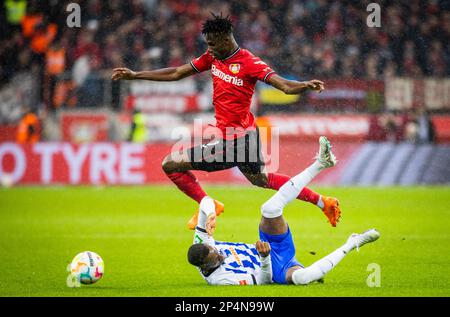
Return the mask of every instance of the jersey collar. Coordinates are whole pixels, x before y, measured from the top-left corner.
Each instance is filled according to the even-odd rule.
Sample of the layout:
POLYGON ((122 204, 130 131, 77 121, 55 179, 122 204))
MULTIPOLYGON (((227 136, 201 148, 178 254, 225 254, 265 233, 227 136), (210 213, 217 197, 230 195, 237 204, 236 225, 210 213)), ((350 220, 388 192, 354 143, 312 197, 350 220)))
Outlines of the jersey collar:
POLYGON ((238 46, 231 54, 223 59, 221 59, 221 61, 225 61, 225 60, 229 59, 235 55, 240 51, 240 47, 238 46))
POLYGON ((221 266, 223 262, 220 263, 220 264, 213 268, 209 271, 205 272, 206 271, 201 270, 202 274, 206 277, 208 277, 213 273, 221 266))

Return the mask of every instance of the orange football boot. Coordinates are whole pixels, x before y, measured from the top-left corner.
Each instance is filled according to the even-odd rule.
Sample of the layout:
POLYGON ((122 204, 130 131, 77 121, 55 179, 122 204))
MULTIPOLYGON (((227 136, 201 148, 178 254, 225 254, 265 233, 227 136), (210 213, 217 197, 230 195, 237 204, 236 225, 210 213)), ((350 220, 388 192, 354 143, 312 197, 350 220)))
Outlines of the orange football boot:
MULTIPOLYGON (((191 230, 195 230, 196 226, 197 226, 198 220, 199 210, 196 211, 196 212, 191 218, 188 222, 187 227, 191 230)), ((223 211, 224 213, 224 204, 216 200, 214 200, 215 208, 216 215, 219 216, 223 211)))
POLYGON ((322 196, 322 200, 324 203, 324 207, 322 210, 328 219, 330 223, 333 227, 336 227, 337 223, 338 223, 341 216, 341 211, 339 206, 339 202, 336 198, 332 197, 328 197, 322 196))

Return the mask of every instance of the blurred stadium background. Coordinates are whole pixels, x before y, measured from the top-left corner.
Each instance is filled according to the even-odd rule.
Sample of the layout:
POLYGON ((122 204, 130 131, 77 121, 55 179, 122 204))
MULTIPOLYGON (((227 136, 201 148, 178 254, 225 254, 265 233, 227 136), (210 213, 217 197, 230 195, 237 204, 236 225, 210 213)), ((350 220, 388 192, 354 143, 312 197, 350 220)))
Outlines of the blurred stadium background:
MULTIPOLYGON (((450 1, 438 0, 373 1, 381 6, 381 28, 366 26, 368 1, 283 0, 261 1, 140 0, 70 1, 5 0, 0 2, 0 180, 5 188, 0 189, 0 255, 15 261, 0 261, 0 296, 11 296, 361 296, 449 296, 449 275, 450 105, 450 1), (174 128, 192 129, 195 118, 213 124, 211 76, 206 72, 179 82, 166 83, 111 81, 112 68, 122 66, 137 70, 182 65, 206 50, 200 31, 202 21, 213 11, 231 15, 238 43, 262 58, 281 75, 299 80, 320 79, 326 83, 326 91, 289 97, 259 82, 252 106, 260 127, 278 127, 280 134, 279 172, 292 175, 310 163, 317 149, 317 136, 326 135, 332 142, 340 164, 320 175, 312 187, 339 198, 344 213, 338 228, 331 228, 314 205, 300 203, 287 207, 289 223, 295 230, 298 259, 308 265, 332 250, 351 233, 376 226, 383 234, 379 242, 345 261, 321 283, 305 288, 275 286, 252 288, 208 288, 187 261, 185 252, 193 239, 185 224, 198 205, 172 185, 161 169, 162 158, 170 152, 175 140, 170 137, 174 128), (97 251, 106 261, 106 275, 100 283, 74 291, 66 286, 66 267, 75 254, 84 250, 97 251), (382 268, 382 288, 366 286, 367 264, 373 262, 382 268), (81 5, 81 27, 67 27, 67 5, 73 2, 81 5), (145 133, 132 135, 132 126, 145 127, 145 133)), ((210 194, 226 203, 227 211, 216 236, 219 240, 252 242, 256 239, 260 205, 274 192, 253 187, 234 169, 208 174, 195 172, 210 194)))
MULTIPOLYGON (((200 32, 201 24, 211 11, 227 13, 233 18, 238 44, 258 55, 283 76, 300 80, 316 78, 326 81, 326 91, 319 95, 314 93, 289 97, 262 83, 258 85, 252 108, 261 126, 277 126, 280 130, 280 172, 292 174, 309 162, 319 135, 327 135, 334 144, 340 163, 336 169, 317 179, 317 183, 332 185, 396 185, 450 183, 450 14, 448 1, 377 1, 382 9, 380 28, 366 26, 368 1, 281 0, 267 1, 170 1, 146 0, 124 1, 72 1, 81 5, 81 27, 67 27, 68 1, 4 0, 0 8, 0 162, 2 179, 7 183, 32 184, 145 184, 169 182, 159 165, 175 141, 170 135, 175 127, 192 128, 193 120, 201 118, 205 124, 213 122, 210 75, 206 73, 173 83, 129 82, 111 82, 111 68, 122 66, 137 70, 180 65, 203 53, 206 48, 200 32), (137 123, 146 126, 145 138, 132 140, 130 134, 135 110, 141 110, 144 120, 137 123), (30 126, 34 126, 34 136, 30 137, 30 126)), ((229 171, 199 176, 202 181, 247 184, 240 172, 229 171)))

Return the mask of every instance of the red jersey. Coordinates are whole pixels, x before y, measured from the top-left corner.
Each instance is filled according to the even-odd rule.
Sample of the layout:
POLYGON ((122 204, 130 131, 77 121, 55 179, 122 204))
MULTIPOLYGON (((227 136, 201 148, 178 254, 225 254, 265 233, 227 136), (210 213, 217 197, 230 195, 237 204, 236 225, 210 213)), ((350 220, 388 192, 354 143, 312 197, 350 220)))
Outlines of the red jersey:
POLYGON ((275 73, 267 64, 247 50, 238 47, 234 52, 227 57, 221 60, 214 58, 208 51, 199 57, 191 61, 191 66, 199 73, 207 70, 211 70, 213 81, 213 105, 215 109, 216 126, 221 130, 225 139, 232 139, 238 137, 243 136, 247 130, 252 130, 256 129, 256 125, 254 116, 250 111, 251 100, 254 93, 257 80, 265 82, 275 73), (232 135, 226 134, 226 127, 235 129, 232 135))

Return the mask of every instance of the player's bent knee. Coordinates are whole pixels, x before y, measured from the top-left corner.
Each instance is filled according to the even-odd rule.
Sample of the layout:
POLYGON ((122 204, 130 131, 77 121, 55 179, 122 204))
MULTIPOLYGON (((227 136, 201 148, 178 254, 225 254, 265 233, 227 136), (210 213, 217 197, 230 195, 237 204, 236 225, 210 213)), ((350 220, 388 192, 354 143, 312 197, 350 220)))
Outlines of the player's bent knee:
POLYGON ((314 266, 311 266, 303 269, 299 269, 293 272, 292 276, 292 280, 294 284, 299 285, 306 285, 318 280, 323 277, 323 273, 318 267, 314 266))
POLYGON ((162 166, 162 168, 166 174, 169 174, 175 172, 176 165, 174 161, 172 159, 170 154, 163 159, 162 166))
POLYGON ((262 205, 261 209, 261 213, 263 217, 268 218, 275 218, 281 216, 283 211, 283 207, 272 200, 270 200, 268 201, 262 205))

